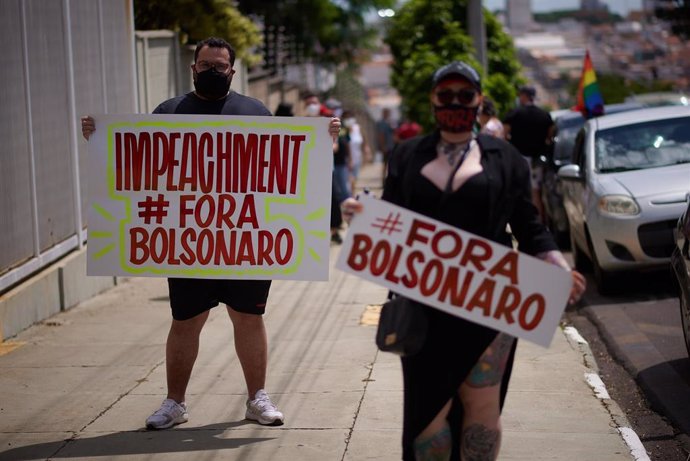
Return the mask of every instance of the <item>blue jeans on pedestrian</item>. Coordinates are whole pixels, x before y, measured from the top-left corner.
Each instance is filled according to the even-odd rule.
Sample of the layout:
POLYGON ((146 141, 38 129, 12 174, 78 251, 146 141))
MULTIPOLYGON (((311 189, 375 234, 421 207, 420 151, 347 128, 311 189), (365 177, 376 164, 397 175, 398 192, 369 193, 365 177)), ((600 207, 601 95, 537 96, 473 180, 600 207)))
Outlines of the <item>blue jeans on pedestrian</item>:
POLYGON ((333 178, 335 182, 336 187, 335 188, 338 192, 338 204, 344 200, 352 195, 352 191, 350 190, 349 179, 349 169, 347 165, 335 165, 333 178))

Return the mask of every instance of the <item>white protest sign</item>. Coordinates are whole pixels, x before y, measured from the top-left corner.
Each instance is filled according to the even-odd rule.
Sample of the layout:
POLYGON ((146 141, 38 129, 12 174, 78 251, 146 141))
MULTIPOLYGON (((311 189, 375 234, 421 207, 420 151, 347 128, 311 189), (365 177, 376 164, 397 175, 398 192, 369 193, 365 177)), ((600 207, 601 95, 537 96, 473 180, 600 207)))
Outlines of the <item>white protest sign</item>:
POLYGON ((328 280, 328 265, 333 147, 326 118, 181 115, 102 115, 95 117, 96 129, 89 142, 89 191, 87 271, 89 275, 158 276, 210 278, 328 280))
POLYGON ((365 210, 353 219, 336 265, 339 269, 386 287, 395 292, 448 313, 538 344, 548 347, 565 308, 572 283, 570 274, 562 269, 483 238, 381 200, 364 195, 361 200, 365 210))

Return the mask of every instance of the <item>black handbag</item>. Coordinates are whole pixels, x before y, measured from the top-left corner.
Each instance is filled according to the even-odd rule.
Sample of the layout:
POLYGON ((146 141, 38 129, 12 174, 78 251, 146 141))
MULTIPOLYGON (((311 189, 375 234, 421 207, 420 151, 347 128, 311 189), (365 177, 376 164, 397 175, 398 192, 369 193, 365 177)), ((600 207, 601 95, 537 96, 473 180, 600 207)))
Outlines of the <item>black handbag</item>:
POLYGON ((416 354, 423 346, 426 338, 428 323, 424 305, 403 296, 397 296, 382 305, 376 336, 376 344, 381 351, 394 353, 400 356, 407 356, 416 354))

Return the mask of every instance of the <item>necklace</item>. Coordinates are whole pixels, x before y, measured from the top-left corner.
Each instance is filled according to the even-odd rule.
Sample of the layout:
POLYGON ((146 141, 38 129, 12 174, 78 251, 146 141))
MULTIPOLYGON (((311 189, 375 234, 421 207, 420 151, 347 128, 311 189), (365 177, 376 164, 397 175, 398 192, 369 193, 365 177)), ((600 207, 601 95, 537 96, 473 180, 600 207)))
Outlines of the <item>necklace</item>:
POLYGON ((465 142, 459 143, 452 143, 442 140, 441 139, 438 145, 438 153, 444 155, 451 166, 455 165, 458 158, 462 156, 462 161, 469 151, 474 137, 472 137, 465 142))

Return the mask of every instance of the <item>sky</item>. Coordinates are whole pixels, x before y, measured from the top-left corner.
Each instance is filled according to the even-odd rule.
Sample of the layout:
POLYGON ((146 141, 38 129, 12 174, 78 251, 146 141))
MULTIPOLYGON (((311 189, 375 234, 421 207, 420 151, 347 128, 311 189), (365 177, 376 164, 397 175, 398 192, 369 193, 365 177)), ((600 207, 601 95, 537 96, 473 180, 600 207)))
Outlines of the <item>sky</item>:
MULTIPOLYGON (((532 5, 533 11, 538 12, 569 9, 578 9, 580 5, 580 0, 532 0, 532 5)), ((608 4, 611 11, 625 16, 629 10, 641 9, 641 0, 603 0, 604 3, 608 4)), ((492 11, 498 9, 505 9, 505 0, 483 0, 485 7, 492 11)))

